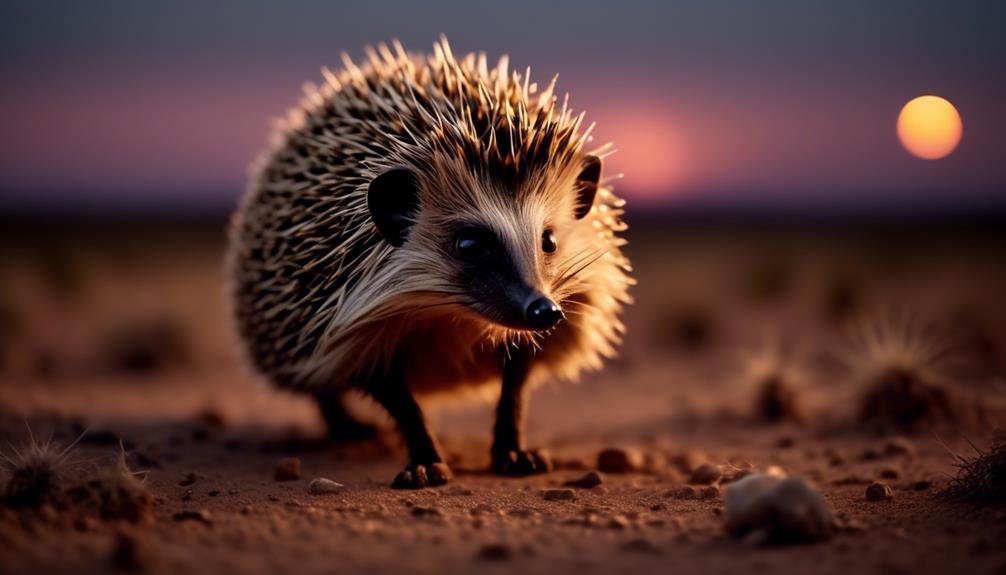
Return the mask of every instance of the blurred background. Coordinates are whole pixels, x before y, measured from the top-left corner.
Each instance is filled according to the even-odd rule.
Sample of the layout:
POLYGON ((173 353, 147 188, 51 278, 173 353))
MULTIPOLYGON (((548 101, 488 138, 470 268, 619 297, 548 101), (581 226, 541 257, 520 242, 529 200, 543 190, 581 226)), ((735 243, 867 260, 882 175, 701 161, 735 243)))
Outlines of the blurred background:
POLYGON ((448 35, 456 52, 485 51, 492 60, 507 52, 515 69, 529 65, 540 83, 559 73, 559 86, 596 126, 596 141, 613 141, 618 150, 605 169, 625 173, 616 190, 628 199, 629 249, 639 280, 626 348, 612 378, 652 384, 637 409, 666 409, 649 394, 678 394, 684 383, 735 372, 737 355, 769 338, 800 341, 823 366, 813 381, 843 380, 826 367, 849 319, 897 304, 928 320, 950 325, 977 358, 968 374, 992 382, 1003 375, 1006 183, 1006 34, 1006 5, 1000 2, 732 1, 672 2, 343 2, 238 2, 7 2, 0 6, 0 223, 0 367, 11 401, 51 406, 101 402, 100 386, 115 382, 142 405, 152 391, 131 385, 138 374, 168 374, 161 409, 184 411, 247 381, 233 357, 220 270, 226 221, 245 185, 248 165, 266 144, 272 121, 298 102, 303 81, 319 82, 321 66, 339 67, 341 51, 360 59, 364 46, 398 37, 410 51, 428 51, 440 33, 448 35), (897 121, 905 103, 927 93, 947 99, 960 116, 921 117, 908 138, 936 138, 944 157, 923 160, 898 136, 897 121), (173 393, 183 383, 192 393, 173 393))

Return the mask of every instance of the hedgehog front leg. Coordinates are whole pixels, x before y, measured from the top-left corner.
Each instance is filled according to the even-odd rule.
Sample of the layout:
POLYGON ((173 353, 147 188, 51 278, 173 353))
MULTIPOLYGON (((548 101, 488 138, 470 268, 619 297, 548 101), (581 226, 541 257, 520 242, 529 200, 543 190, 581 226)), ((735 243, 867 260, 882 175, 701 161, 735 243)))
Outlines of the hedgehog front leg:
POLYGON ((450 469, 443 461, 436 442, 429 429, 421 409, 406 384, 402 362, 396 359, 386 377, 371 384, 369 392, 386 410, 395 421, 406 444, 410 462, 403 471, 397 475, 390 486, 396 489, 416 489, 446 484, 451 477, 450 469))
POLYGON ((528 392, 526 385, 532 358, 528 349, 511 350, 504 360, 501 391, 494 430, 494 438, 491 450, 493 472, 498 474, 515 476, 526 475, 551 471, 551 460, 545 450, 529 450, 525 448, 523 437, 525 414, 528 392))

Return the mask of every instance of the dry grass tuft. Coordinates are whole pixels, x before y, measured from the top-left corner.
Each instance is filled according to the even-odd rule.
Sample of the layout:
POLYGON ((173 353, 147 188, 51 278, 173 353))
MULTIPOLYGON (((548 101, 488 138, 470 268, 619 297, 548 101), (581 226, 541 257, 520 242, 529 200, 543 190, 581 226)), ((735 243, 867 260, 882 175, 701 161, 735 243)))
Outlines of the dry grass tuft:
POLYGON ((941 332, 932 324, 924 324, 908 316, 879 315, 857 322, 850 335, 850 345, 840 356, 862 390, 858 412, 859 422, 878 432, 909 432, 943 423, 966 425, 975 423, 980 417, 977 404, 967 399, 960 390, 950 386, 949 367, 955 355, 954 340, 941 332))
POLYGON ((761 421, 770 423, 793 422, 803 422, 806 416, 802 398, 801 387, 805 377, 800 362, 792 358, 793 353, 787 354, 779 343, 774 341, 765 345, 758 351, 745 354, 745 378, 755 390, 754 409, 755 418, 761 421))
POLYGON ((120 520, 132 523, 140 523, 152 517, 153 505, 153 498, 145 482, 147 471, 135 472, 127 466, 125 450, 120 447, 115 463, 111 467, 100 470, 87 480, 68 489, 66 493, 69 503, 79 512, 94 515, 103 520, 120 520))
POLYGON ((968 458, 955 453, 957 474, 943 494, 950 499, 981 504, 999 504, 1006 503, 1006 432, 999 431, 996 435, 987 451, 983 451, 972 444, 975 455, 968 458))
POLYGON ((7 454, 0 454, 0 464, 10 476, 3 495, 3 501, 7 506, 37 508, 46 503, 52 503, 59 497, 61 473, 70 463, 69 456, 80 440, 79 438, 65 448, 54 443, 51 438, 44 440, 38 440, 28 426, 28 441, 20 447, 8 443, 11 453, 7 454))

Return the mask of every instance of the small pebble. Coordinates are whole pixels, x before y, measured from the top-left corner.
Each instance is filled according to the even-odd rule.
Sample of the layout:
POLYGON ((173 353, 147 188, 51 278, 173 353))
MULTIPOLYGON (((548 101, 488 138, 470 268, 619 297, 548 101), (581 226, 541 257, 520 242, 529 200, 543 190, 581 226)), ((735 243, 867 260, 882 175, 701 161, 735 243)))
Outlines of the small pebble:
POLYGON ((274 473, 274 479, 279 482, 299 480, 301 476, 301 462, 299 458, 293 457, 287 457, 279 460, 274 473))
POLYGON ((188 472, 178 483, 179 486, 187 487, 192 485, 196 483, 198 479, 197 473, 193 472, 188 472))
POLYGON ((673 497, 677 499, 696 499, 698 496, 698 491, 694 487, 688 486, 684 486, 677 489, 671 491, 666 495, 673 497))
POLYGON ((308 487, 308 492, 313 495, 325 495, 341 493, 345 491, 345 486, 342 484, 326 478, 319 477, 312 480, 308 487))
POLYGON ((914 490, 919 491, 927 490, 932 486, 932 482, 928 480, 921 480, 913 483, 912 486, 914 490))
POLYGON ((571 489, 548 489, 543 492, 544 499, 550 501, 573 501, 576 497, 574 491, 571 489))
POLYGON ((882 482, 874 482, 867 487, 865 494, 867 501, 881 501, 893 499, 893 491, 890 486, 882 482))
POLYGON ((714 485, 710 485, 704 488, 703 488, 700 494, 701 498, 706 500, 719 498, 720 494, 720 489, 714 485))
POLYGON ((565 486, 589 489, 597 486, 603 483, 603 477, 598 471, 591 471, 576 479, 570 480, 564 483, 565 486))
POLYGON ((699 466, 693 472, 689 482, 694 484, 705 485, 710 485, 720 479, 721 473, 718 467, 714 465, 706 463, 699 466))
POLYGON ((628 473, 636 471, 642 467, 644 458, 641 453, 633 449, 626 449, 610 448, 602 451, 598 454, 598 459, 597 466, 600 471, 611 473, 628 473))

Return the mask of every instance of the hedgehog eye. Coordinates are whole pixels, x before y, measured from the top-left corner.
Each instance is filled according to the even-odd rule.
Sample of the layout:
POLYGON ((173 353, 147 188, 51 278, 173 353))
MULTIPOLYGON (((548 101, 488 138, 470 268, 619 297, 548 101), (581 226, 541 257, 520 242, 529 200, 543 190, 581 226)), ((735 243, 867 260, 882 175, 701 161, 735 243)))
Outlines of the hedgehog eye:
POLYGON ((458 256, 464 259, 476 259, 486 256, 490 251, 492 243, 492 239, 488 233, 482 230, 475 228, 467 228, 458 232, 455 241, 455 249, 458 256))
POLYGON ((543 232, 542 239, 542 250, 546 253, 550 254, 555 252, 557 249, 557 244, 553 230, 548 229, 543 232))

